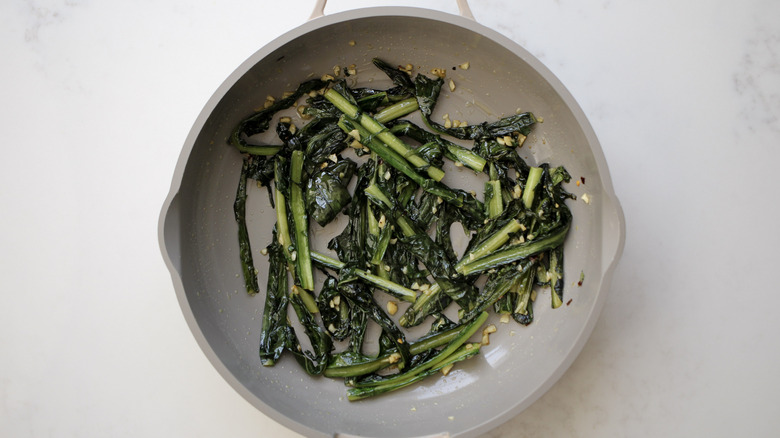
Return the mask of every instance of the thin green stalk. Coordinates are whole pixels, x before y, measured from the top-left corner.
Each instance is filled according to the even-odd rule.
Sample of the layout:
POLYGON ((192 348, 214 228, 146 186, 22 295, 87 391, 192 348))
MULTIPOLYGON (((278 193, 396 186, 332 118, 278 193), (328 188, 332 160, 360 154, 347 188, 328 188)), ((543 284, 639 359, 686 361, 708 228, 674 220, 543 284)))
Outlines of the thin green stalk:
POLYGON ((563 243, 567 234, 569 227, 568 221, 566 224, 544 237, 522 243, 484 257, 480 258, 455 268, 457 271, 466 276, 485 271, 492 268, 516 261, 557 246, 563 243))
MULTIPOLYGON (((416 299, 417 293, 410 289, 389 280, 360 269, 355 269, 355 274, 359 277, 368 282, 381 289, 392 292, 405 301, 413 303, 416 299)), ((335 270, 339 270, 347 266, 343 262, 312 250, 311 255, 311 259, 315 262, 325 267, 335 270)))
MULTIPOLYGON (((293 248, 292 241, 289 230, 289 226, 287 216, 287 200, 283 193, 279 190, 277 185, 275 190, 276 204, 275 210, 277 219, 277 240, 281 247, 286 260, 291 272, 295 272, 296 264, 293 260, 292 253, 289 249, 293 248)), ((309 311, 313 313, 319 312, 314 297, 304 289, 301 288, 299 294, 304 304, 309 311)))
MULTIPOLYGON (((422 310, 427 308, 433 304, 432 301, 440 299, 440 294, 443 293, 441 287, 438 283, 433 283, 430 288, 424 291, 418 296, 416 300, 399 319, 399 324, 403 327, 410 327, 419 323, 423 320, 419 315, 422 310)), ((426 317, 429 312, 426 311, 426 317)))
POLYGON ((325 92, 324 97, 328 100, 348 117, 354 119, 374 136, 404 158, 411 164, 417 168, 425 168, 429 176, 436 181, 440 181, 444 177, 444 172, 440 169, 430 165, 425 159, 418 155, 415 150, 407 145, 401 140, 393 134, 383 125, 368 115, 360 112, 359 108, 351 104, 350 102, 334 89, 330 89, 325 92))
POLYGON ((304 203, 302 183, 303 161, 303 151, 297 150, 292 152, 290 171, 291 175, 290 196, 291 211, 295 228, 296 246, 296 255, 295 259, 302 287, 309 291, 314 290, 314 285, 310 254, 308 224, 308 217, 304 203))
POLYGON ((270 156, 275 155, 278 151, 282 149, 282 146, 266 145, 252 145, 237 143, 236 147, 240 152, 245 153, 252 155, 263 156, 270 156))
POLYGON ((481 344, 477 343, 475 344, 467 344, 460 347, 451 354, 442 362, 437 365, 401 382, 390 384, 371 387, 355 388, 348 390, 348 401, 355 401, 379 395, 396 390, 401 389, 426 378, 438 372, 448 366, 457 362, 465 360, 479 353, 481 344))
MULTIPOLYGON (((385 204, 387 208, 393 209, 394 208, 393 204, 384 192, 375 184, 371 184, 365 190, 367 195, 375 198, 385 204)), ((404 236, 410 237, 417 234, 417 233, 410 219, 403 215, 399 215, 395 219, 404 236)))
POLYGON ((488 216, 490 219, 500 216, 503 211, 503 200, 500 180, 492 180, 485 183, 485 202, 487 209, 488 216))
POLYGON ((381 289, 394 293, 399 298, 405 301, 412 303, 416 302, 417 293, 413 290, 407 288, 382 277, 363 270, 356 270, 356 274, 361 278, 381 289))
POLYGON ((344 268, 345 264, 339 260, 314 251, 312 251, 311 256, 312 260, 322 266, 337 271, 344 268))
POLYGON ((459 145, 445 140, 445 144, 447 151, 455 160, 461 162, 466 166, 477 172, 481 172, 484 168, 486 161, 485 159, 470 150, 459 145))
POLYGON ((523 203, 526 208, 531 208, 533 203, 535 190, 541 179, 543 173, 543 169, 539 167, 531 167, 528 175, 525 187, 523 191, 522 198, 523 203))
POLYGON ((463 209, 470 219, 481 223, 484 218, 484 206, 479 201, 462 191, 454 190, 437 181, 423 177, 403 157, 373 136, 358 123, 344 116, 339 120, 338 125, 343 131, 350 133, 354 130, 358 131, 362 143, 379 156, 383 161, 408 177, 427 192, 439 196, 446 202, 458 208, 463 209))
MULTIPOLYGON (((391 365, 391 356, 393 352, 389 352, 385 354, 367 362, 342 366, 332 365, 325 370, 324 375, 328 377, 350 377, 366 375, 387 367, 391 365)), ((457 337, 463 327, 461 325, 451 329, 426 338, 410 344, 409 350, 412 356, 423 352, 446 344, 456 337, 457 337)))
POLYGON ((307 310, 312 313, 318 313, 319 311, 316 301, 313 295, 301 287, 294 285, 291 289, 291 294, 297 294, 300 298, 307 310))
MULTIPOLYGON (((379 234, 377 244, 373 256, 371 260, 371 264, 379 266, 384 258, 386 252, 390 241, 392 236, 392 233, 390 227, 386 226, 382 228, 379 234)), ((384 271, 383 268, 380 272, 384 271)))
POLYGON ((450 141, 435 133, 425 130, 410 122, 402 122, 395 125, 389 129, 394 134, 402 136, 407 136, 421 143, 436 143, 443 147, 445 156, 453 161, 460 162, 477 172, 482 172, 486 163, 485 159, 471 150, 450 141))
POLYGON ((282 192, 277 187, 275 190, 275 195, 276 199, 275 203, 276 207, 275 209, 277 220, 277 239, 283 250, 286 260, 291 261, 291 254, 290 250, 292 242, 289 232, 289 226, 287 220, 287 213, 286 198, 282 192))
POLYGON ((433 357, 419 365, 408 370, 388 378, 374 381, 357 382, 356 388, 379 387, 402 384, 407 382, 416 376, 445 362, 447 358, 462 346, 483 324, 486 320, 488 316, 488 312, 482 312, 461 329, 457 337, 456 337, 433 357))
POLYGON ((374 119, 378 122, 383 124, 409 114, 420 108, 416 99, 417 98, 412 97, 400 101, 383 109, 374 115, 374 119))
POLYGON ((522 229, 522 224, 514 218, 496 232, 474 248, 461 259, 455 266, 455 270, 461 274, 468 275, 464 271, 465 266, 480 259, 497 250, 509 240, 510 235, 522 229))

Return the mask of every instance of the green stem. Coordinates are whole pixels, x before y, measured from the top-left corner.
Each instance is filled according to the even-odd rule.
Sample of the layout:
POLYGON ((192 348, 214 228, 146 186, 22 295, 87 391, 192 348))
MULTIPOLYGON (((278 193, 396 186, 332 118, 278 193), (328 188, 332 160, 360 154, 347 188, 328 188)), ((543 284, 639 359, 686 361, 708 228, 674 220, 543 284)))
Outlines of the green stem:
POLYGON ((354 129, 358 132, 362 143, 379 156, 385 162, 408 177, 427 192, 441 197, 445 202, 465 210, 467 214, 476 218, 481 222, 484 217, 484 206, 474 198, 454 190, 435 180, 426 178, 419 174, 402 156, 374 137, 358 123, 344 116, 339 120, 338 125, 344 132, 351 133, 354 129))
MULTIPOLYGON (((417 293, 414 291, 389 280, 360 269, 355 269, 356 275, 366 281, 381 289, 392 292, 405 301, 413 303, 416 299, 417 293)), ((345 263, 312 250, 311 255, 311 259, 315 262, 325 267, 335 270, 339 270, 345 267, 345 263)))
POLYGON ((501 185, 500 181, 496 180, 492 180, 485 183, 485 203, 487 207, 488 217, 492 219, 499 216, 503 211, 503 201, 501 185))
POLYGON ((432 142, 443 146, 445 156, 453 161, 458 161, 477 172, 482 172, 486 163, 485 159, 471 150, 450 141, 444 138, 439 135, 421 128, 410 122, 402 122, 393 126, 390 130, 395 135, 407 136, 421 143, 428 143, 432 142))
POLYGON ((282 149, 282 146, 266 145, 251 145, 239 143, 236 143, 236 147, 240 152, 245 153, 252 155, 263 156, 270 156, 274 155, 282 149))
POLYGON ((458 161, 462 163, 466 166, 477 172, 482 172, 486 163, 486 160, 472 151, 454 143, 447 141, 445 143, 448 152, 458 161))
POLYGON ((412 97, 411 98, 405 99, 383 109, 374 115, 374 119, 378 122, 383 124, 409 114, 419 109, 419 106, 416 98, 412 97))
POLYGON ((313 295, 301 287, 296 286, 298 285, 293 285, 291 293, 296 294, 300 297, 302 302, 309 312, 318 314, 319 310, 317 306, 316 301, 313 295))
POLYGON ((569 228, 569 222, 542 238, 524 242, 506 249, 478 259, 455 268, 457 271, 466 276, 474 274, 528 257, 532 255, 555 247, 563 243, 569 228))
MULTIPOLYGON (((388 247, 390 241, 392 236, 391 230, 389 226, 384 226, 386 227, 382 228, 379 234, 377 244, 371 261, 372 265, 380 266, 388 247)), ((380 276, 383 271, 385 269, 380 269, 380 276)))
MULTIPOLYGON (((387 367, 391 365, 390 360, 391 352, 388 353, 367 362, 341 366, 329 366, 325 371, 324 375, 328 377, 350 377, 366 375, 387 367)), ((423 352, 446 344, 456 337, 462 329, 462 325, 426 338, 410 344, 409 350, 412 356, 423 352)))
MULTIPOLYGON (((375 184, 371 184, 365 190, 366 194, 382 202, 387 208, 392 209, 395 207, 387 195, 375 184)), ((398 214, 395 220, 405 237, 415 236, 417 233, 410 219, 405 216, 398 214)))
POLYGON ((361 113, 359 109, 351 103, 334 89, 330 89, 325 92, 324 97, 328 100, 349 118, 354 119, 362 126, 374 136, 404 158, 411 164, 417 168, 425 168, 429 176, 436 181, 440 181, 444 177, 444 172, 440 169, 430 165, 425 159, 419 156, 414 149, 410 147, 393 134, 384 126, 368 115, 361 113))
POLYGON ((446 358, 446 360, 433 367, 422 372, 410 378, 398 383, 371 387, 355 388, 348 390, 348 401, 354 401, 378 395, 400 389, 408 386, 434 374, 446 367, 457 362, 465 360, 479 353, 481 344, 468 344, 460 347, 446 358))
POLYGON ((303 151, 297 150, 292 152, 290 168, 291 179, 290 192, 290 198, 291 210, 295 227, 296 245, 296 263, 301 282, 301 286, 308 291, 314 290, 314 285, 310 254, 307 211, 306 213, 303 195, 302 181, 303 163, 303 151))
POLYGON ((507 242, 511 234, 517 232, 522 228, 522 224, 518 221, 513 219, 496 232, 474 248, 461 259, 455 266, 455 270, 461 274, 468 275, 464 270, 465 266, 480 259, 497 250, 507 242))
POLYGON ((444 363, 448 357, 461 347, 482 325, 486 320, 488 316, 487 312, 482 312, 461 329, 458 335, 445 347, 441 350, 433 357, 419 365, 409 370, 389 378, 373 381, 358 382, 355 389, 359 388, 393 386, 406 383, 418 375, 426 371, 434 368, 444 363))
POLYGON ((437 283, 433 283, 428 290, 424 291, 418 296, 416 300, 399 319, 399 324, 403 327, 410 327, 418 324, 422 322, 423 318, 421 315, 427 315, 431 313, 427 310, 434 300, 438 300, 442 291, 441 286, 437 283), (423 312, 424 308, 427 311, 423 312))
POLYGON ((339 260, 314 251, 312 251, 311 256, 312 260, 322 266, 337 271, 344 268, 345 264, 339 260))
POLYGON ((536 187, 539 183, 541 179, 543 172, 542 168, 538 167, 531 167, 529 172, 524 190, 522 195, 522 199, 523 203, 526 208, 531 208, 534 198, 534 194, 536 187))

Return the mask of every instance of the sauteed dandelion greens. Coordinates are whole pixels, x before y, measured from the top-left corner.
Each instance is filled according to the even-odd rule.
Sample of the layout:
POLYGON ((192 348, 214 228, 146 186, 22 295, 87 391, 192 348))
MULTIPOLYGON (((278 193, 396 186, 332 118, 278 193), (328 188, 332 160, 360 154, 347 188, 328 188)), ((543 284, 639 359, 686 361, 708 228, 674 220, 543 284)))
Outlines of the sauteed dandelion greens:
POLYGON ((263 366, 273 366, 287 352, 310 374, 346 380, 348 400, 358 400, 403 388, 477 354, 483 344, 467 342, 484 325, 490 310, 528 326, 534 319, 535 286, 549 287, 553 309, 563 303, 563 246, 573 218, 565 201, 574 197, 561 186, 571 178, 563 167, 529 166, 516 151, 539 120, 528 112, 472 125, 431 120, 445 80, 441 68, 431 77, 375 58, 374 65, 388 76, 394 86, 386 89, 359 88, 330 75, 304 82, 281 100, 269 99, 264 108, 239 122, 227 141, 243 155, 243 163, 233 209, 238 226, 239 256, 247 293, 265 295, 259 352, 263 366), (246 219, 247 184, 250 179, 267 188, 276 219, 271 242, 262 252, 268 256, 268 277, 264 292, 259 284, 246 219), (472 192, 443 183, 446 161, 485 177, 483 202, 472 192), (311 238, 316 227, 325 227, 343 214, 347 225, 327 245, 330 255, 312 249, 311 238), (279 117, 275 128, 277 144, 258 144, 255 136, 269 130, 277 114, 294 106, 305 123, 297 127, 290 117, 279 117), (459 223, 470 238, 463 256, 458 257, 449 230, 459 223), (378 352, 366 352, 367 328, 370 320, 379 327, 378 352), (406 338, 410 328, 431 320, 429 332, 413 341, 406 338), (387 294, 392 303, 388 314, 377 294, 387 294), (408 303, 404 312, 394 317, 398 301, 408 303), (401 118, 418 113, 423 125, 401 118))

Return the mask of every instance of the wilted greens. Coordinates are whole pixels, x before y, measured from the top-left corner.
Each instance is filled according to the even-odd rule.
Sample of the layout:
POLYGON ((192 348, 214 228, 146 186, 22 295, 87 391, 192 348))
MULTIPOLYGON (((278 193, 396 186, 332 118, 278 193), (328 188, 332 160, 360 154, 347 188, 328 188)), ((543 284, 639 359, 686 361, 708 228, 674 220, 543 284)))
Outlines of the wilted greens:
POLYGON ((263 109, 244 118, 227 139, 244 157, 233 209, 238 226, 239 258, 247 292, 265 296, 258 354, 264 366, 274 366, 286 352, 294 357, 308 374, 346 379, 348 400, 357 400, 400 389, 476 355, 482 344, 467 342, 487 322, 489 310, 525 325, 533 322, 537 286, 549 288, 552 308, 562 306, 564 290, 564 243, 573 219, 565 201, 574 197, 561 186, 572 178, 563 167, 527 164, 517 152, 538 121, 531 112, 470 125, 439 124, 432 119, 445 80, 411 72, 375 58, 374 65, 388 76, 393 87, 382 89, 351 87, 345 79, 308 80, 278 100, 268 100, 263 109), (261 252, 267 256, 268 273, 265 291, 260 290, 246 217, 249 180, 267 189, 276 216, 271 241, 261 252), (311 235, 342 217, 343 229, 327 243, 328 253, 313 250, 311 235), (479 186, 455 188, 442 182, 447 171, 472 172, 479 186), (456 251, 450 231, 457 223, 470 239, 462 255, 456 251), (409 340, 409 328, 431 321, 427 335, 409 340), (275 120, 275 144, 260 144, 259 135, 270 129, 275 120), (366 339, 369 323, 379 327, 378 339, 366 339), (408 115, 418 117, 419 123, 400 118, 408 115), (474 187, 484 187, 480 201, 474 187), (367 342, 378 346, 378 351, 369 351, 367 342))

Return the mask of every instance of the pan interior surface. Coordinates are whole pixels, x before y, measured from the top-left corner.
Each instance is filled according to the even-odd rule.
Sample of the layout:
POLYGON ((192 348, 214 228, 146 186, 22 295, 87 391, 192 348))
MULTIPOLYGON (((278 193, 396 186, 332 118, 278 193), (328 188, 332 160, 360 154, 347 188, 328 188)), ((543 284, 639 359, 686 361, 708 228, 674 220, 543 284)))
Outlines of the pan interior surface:
MULTIPOLYGON (((251 403, 286 426, 308 436, 353 435, 371 437, 423 436, 444 433, 454 436, 474 436, 515 415, 541 395, 562 374, 582 347, 601 307, 603 273, 613 254, 602 249, 603 234, 610 231, 604 224, 603 212, 612 192, 602 178, 595 139, 576 104, 573 110, 567 94, 530 55, 472 21, 451 15, 407 8, 376 9, 326 16, 281 37, 255 55, 224 84, 194 126, 177 196, 181 286, 177 290, 186 317, 203 350, 228 382, 251 403), (479 355, 456 366, 447 376, 435 376, 404 390, 358 402, 348 402, 342 380, 308 376, 288 354, 273 367, 263 367, 257 354, 264 299, 262 290, 267 278, 267 261, 259 251, 268 244, 275 219, 265 188, 250 187, 247 218, 261 293, 251 298, 246 294, 242 277, 233 207, 241 166, 241 156, 225 140, 238 122, 262 105, 268 95, 279 97, 303 81, 355 63, 359 85, 388 89, 390 81, 370 63, 375 56, 394 64, 412 64, 416 71, 428 74, 432 68, 444 68, 457 87, 452 92, 445 87, 433 118, 442 116, 474 123, 528 110, 543 118, 520 151, 529 164, 564 165, 574 178, 566 188, 578 195, 587 192, 592 202, 570 201, 574 221, 566 243, 566 284, 564 300, 573 302, 554 310, 550 308, 550 291, 541 291, 536 303, 534 323, 527 327, 515 323, 501 324, 493 314, 490 321, 499 328, 479 355), (586 281, 578 287, 580 273, 586 274, 586 281), (573 186, 583 176, 588 184, 573 186), (457 67, 468 61, 469 69, 457 67)), ((445 182, 458 186, 484 180, 467 169, 448 166, 445 182)), ((324 250, 328 229, 315 233, 315 247, 324 250)))

